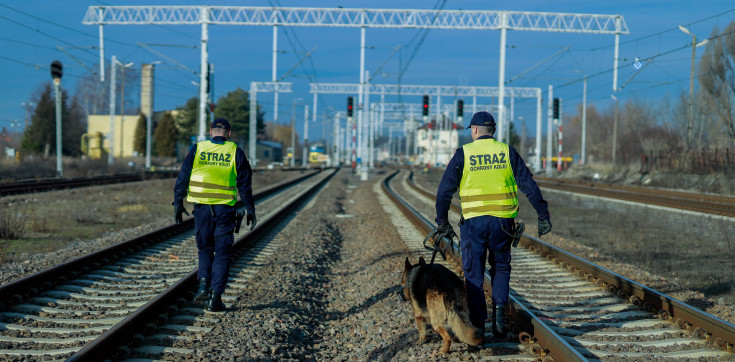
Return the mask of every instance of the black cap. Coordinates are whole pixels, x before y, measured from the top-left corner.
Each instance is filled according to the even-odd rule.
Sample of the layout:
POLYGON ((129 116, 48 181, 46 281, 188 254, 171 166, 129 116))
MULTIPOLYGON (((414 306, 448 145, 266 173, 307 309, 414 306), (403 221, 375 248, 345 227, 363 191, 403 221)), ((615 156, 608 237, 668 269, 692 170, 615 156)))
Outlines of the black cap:
POLYGON ((213 129, 216 128, 220 128, 228 130, 231 130, 231 128, 229 123, 226 119, 222 118, 217 118, 213 123, 211 128, 213 129))
POLYGON ((474 114, 467 128, 468 129, 473 125, 477 126, 494 127, 496 124, 493 116, 489 112, 481 111, 474 114))

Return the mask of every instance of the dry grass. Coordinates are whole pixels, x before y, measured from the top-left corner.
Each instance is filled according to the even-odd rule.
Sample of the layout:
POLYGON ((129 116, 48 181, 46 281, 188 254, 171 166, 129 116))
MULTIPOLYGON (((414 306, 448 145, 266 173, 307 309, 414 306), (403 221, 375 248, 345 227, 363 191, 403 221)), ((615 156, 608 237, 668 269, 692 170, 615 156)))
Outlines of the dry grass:
POLYGON ((23 214, 11 208, 0 208, 0 240, 5 240, 9 239, 13 240, 22 238, 25 235, 26 225, 23 214))
MULTIPOLYGON (((3 219, 17 221, 24 232, 21 237, 14 240, 0 236, 0 254, 4 253, 6 260, 18 260, 26 258, 31 254, 41 253, 60 248, 74 240, 91 240, 121 230, 156 223, 173 223, 173 188, 176 180, 172 178, 54 191, 31 194, 13 195, 0 198, 0 224, 3 219), (14 214, 10 214, 5 210, 16 210, 14 214)), ((296 172, 271 171, 256 173, 253 179, 254 190, 302 175, 296 172)), ((191 212, 191 205, 186 205, 187 209, 191 212)))
MULTIPOLYGON (((107 159, 99 159, 95 160, 63 157, 63 174, 65 178, 83 177, 140 172, 144 171, 145 161, 143 157, 136 157, 116 158, 114 166, 108 165, 107 159), (128 165, 132 162, 133 166, 128 165)), ((38 155, 26 156, 22 161, 0 159, 0 183, 9 183, 21 180, 29 180, 49 178, 53 178, 57 176, 55 157, 44 158, 38 155)), ((160 168, 174 165, 174 158, 153 158, 151 164, 160 168)))
POLYGON ((4 241, 5 258, 16 259, 24 254, 46 251, 62 246, 74 239, 91 239, 113 231, 150 223, 172 216, 172 206, 174 179, 164 179, 84 188, 4 197, 0 201, 0 209, 13 209, 19 205, 28 211, 22 221, 27 232, 20 239, 13 242, 4 241))

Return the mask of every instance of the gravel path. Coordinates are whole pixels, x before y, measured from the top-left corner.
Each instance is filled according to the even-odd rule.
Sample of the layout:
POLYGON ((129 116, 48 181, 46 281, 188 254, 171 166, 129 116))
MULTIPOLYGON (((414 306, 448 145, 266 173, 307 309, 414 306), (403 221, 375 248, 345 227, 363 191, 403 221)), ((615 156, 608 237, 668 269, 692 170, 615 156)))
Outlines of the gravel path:
MULTIPOLYGON (((218 360, 414 360, 422 360, 437 356, 442 338, 432 331, 426 344, 417 344, 418 333, 414 324, 410 305, 403 302, 399 296, 403 262, 407 256, 412 257, 383 207, 373 186, 384 175, 375 175, 367 183, 343 170, 303 209, 278 234, 283 244, 275 256, 252 280, 252 287, 223 317, 212 333, 203 336, 203 341, 196 346, 196 357, 218 360)), ((492 356, 493 350, 470 351, 465 344, 457 342, 452 345, 452 352, 443 358, 451 360, 468 360, 492 356)))

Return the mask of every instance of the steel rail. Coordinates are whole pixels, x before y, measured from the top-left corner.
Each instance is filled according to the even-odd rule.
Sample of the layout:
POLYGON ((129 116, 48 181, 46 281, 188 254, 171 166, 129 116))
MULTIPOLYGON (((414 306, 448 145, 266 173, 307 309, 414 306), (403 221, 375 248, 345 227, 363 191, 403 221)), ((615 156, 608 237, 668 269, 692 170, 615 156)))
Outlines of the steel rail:
MULTIPOLYGON (((541 348, 534 348, 535 351, 559 361, 586 361, 587 359, 574 348, 563 338, 555 332, 513 296, 509 295, 509 308, 510 314, 520 330, 533 337, 533 341, 520 340, 524 343, 533 342, 541 348)), ((433 223, 425 218, 392 190, 389 185, 390 180, 398 173, 398 170, 384 179, 382 186, 385 193, 418 229, 427 235, 433 228, 433 223)), ((462 265, 461 252, 457 244, 447 255, 455 259, 458 265, 462 265)), ((486 270, 484 277, 484 288, 486 292, 491 291, 491 280, 490 276, 486 270)), ((441 242, 441 248, 446 250, 450 248, 450 242, 444 237, 441 242)))
MULTIPOLYGON (((566 263, 568 269, 572 269, 580 276, 605 288, 609 291, 624 299, 628 299, 631 303, 639 306, 644 310, 675 323, 681 328, 694 331, 697 336, 711 341, 720 349, 732 352, 735 345, 735 325, 693 307, 676 299, 647 287, 607 269, 585 260, 554 246, 548 244, 525 233, 521 240, 520 244, 548 259, 554 259, 561 263, 566 263)), ((433 194, 415 184, 411 175, 409 183, 414 190, 428 197, 435 198, 433 194)), ((452 202, 451 207, 453 211, 461 212, 460 207, 452 202)))
POLYGON ((537 183, 541 187, 616 199, 655 204, 660 206, 728 216, 735 216, 735 197, 696 194, 681 192, 611 185, 595 183, 581 183, 555 179, 543 178, 538 178, 537 183))
MULTIPOLYGON (((2 309, 2 303, 17 304, 25 298, 33 297, 44 290, 50 289, 56 284, 62 283, 77 276, 80 272, 83 273, 103 265, 112 259, 117 259, 134 252, 140 250, 146 246, 157 242, 190 229, 194 227, 194 218, 186 218, 182 224, 173 224, 145 234, 88 254, 27 276, 0 286, 0 309, 2 309)), ((297 178, 277 184, 262 190, 254 194, 255 199, 267 197, 304 180, 319 172, 305 174, 297 178)))
MULTIPOLYGON (((172 306, 179 304, 179 300, 196 287, 196 278, 197 270, 193 271, 133 313, 72 355, 67 361, 98 361, 110 358, 122 357, 129 352, 125 345, 133 341, 133 336, 145 330, 156 329, 150 325, 152 321, 165 322, 168 316, 177 312, 177 308, 172 306)), ((273 227, 314 193, 340 170, 334 169, 332 173, 316 184, 305 190, 295 199, 264 220, 257 224, 255 228, 236 240, 233 245, 233 254, 250 247, 257 242, 258 238, 273 227)))
POLYGON ((537 182, 542 181, 554 182, 562 184, 578 185, 593 188, 602 188, 627 191, 633 193, 653 194, 693 200, 708 200, 714 202, 722 202, 725 200, 729 203, 735 203, 735 197, 727 195, 713 194, 680 190, 628 185, 620 185, 604 182, 581 181, 579 180, 533 176, 537 182))

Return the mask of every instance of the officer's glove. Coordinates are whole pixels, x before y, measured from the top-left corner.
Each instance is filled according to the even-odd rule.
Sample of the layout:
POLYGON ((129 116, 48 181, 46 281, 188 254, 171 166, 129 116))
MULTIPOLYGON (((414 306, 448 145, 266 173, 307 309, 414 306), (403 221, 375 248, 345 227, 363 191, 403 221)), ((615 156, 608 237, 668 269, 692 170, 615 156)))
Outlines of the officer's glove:
POLYGON ((551 225, 550 219, 543 219, 539 218, 538 221, 538 228, 537 226, 538 232, 538 237, 539 237, 550 232, 552 228, 552 223, 551 225))
POLYGON ((446 220, 437 225, 437 231, 448 238, 456 237, 457 236, 453 228, 448 220, 446 220))
POLYGON ((253 230, 257 223, 257 221, 256 217, 254 213, 248 213, 247 216, 247 225, 251 226, 250 227, 250 230, 253 230))
POLYGON ((181 224, 183 223, 183 219, 182 214, 186 214, 188 216, 190 215, 183 205, 176 205, 174 206, 175 210, 175 223, 177 224, 181 224))

